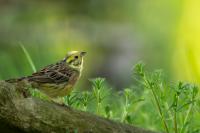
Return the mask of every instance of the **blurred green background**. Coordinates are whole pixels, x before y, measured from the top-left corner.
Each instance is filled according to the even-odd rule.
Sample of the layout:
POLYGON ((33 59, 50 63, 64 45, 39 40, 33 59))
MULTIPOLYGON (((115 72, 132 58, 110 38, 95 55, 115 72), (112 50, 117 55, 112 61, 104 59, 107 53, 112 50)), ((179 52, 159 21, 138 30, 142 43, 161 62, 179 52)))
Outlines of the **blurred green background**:
POLYGON ((133 65, 137 62, 141 60, 147 64, 152 69, 162 68, 169 78, 176 80, 184 80, 199 83, 200 81, 200 18, 200 0, 137 0, 58 0, 45 0, 41 1, 37 0, 0 0, 0 79, 5 79, 23 76, 33 72, 19 44, 23 44, 29 53, 37 69, 39 69, 47 65, 55 62, 61 59, 66 55, 67 51, 74 50, 87 51, 88 53, 85 59, 84 72, 80 82, 78 86, 84 89, 88 87, 88 79, 99 77, 103 77, 107 78, 108 82, 119 89, 131 85, 131 70, 133 65))

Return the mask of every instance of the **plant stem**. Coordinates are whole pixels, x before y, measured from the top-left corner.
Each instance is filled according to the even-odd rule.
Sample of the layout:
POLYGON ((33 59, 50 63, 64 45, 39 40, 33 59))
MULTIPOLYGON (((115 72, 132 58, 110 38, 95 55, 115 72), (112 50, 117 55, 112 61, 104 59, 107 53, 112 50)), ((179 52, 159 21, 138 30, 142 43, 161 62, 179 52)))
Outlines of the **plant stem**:
POLYGON ((83 109, 86 113, 87 110, 87 106, 84 106, 83 109))
POLYGON ((128 112, 127 113, 128 103, 128 97, 129 96, 125 95, 125 104, 123 113, 122 118, 122 122, 125 122, 125 120, 127 116, 128 112))
POLYGON ((176 91, 175 98, 175 102, 174 106, 175 104, 174 111, 174 132, 177 133, 178 133, 177 122, 177 110, 179 98, 179 95, 176 91))
POLYGON ((148 86, 146 87, 150 86, 149 87, 151 90, 154 98, 156 102, 157 107, 162 121, 165 129, 167 133, 169 133, 169 131, 165 118, 164 119, 163 115, 159 101, 153 88, 153 87, 149 81, 146 77, 145 73, 144 76, 145 77, 143 77, 145 82, 148 86))
POLYGON ((178 112, 174 111, 174 127, 175 133, 178 133, 177 122, 177 113, 178 112))
POLYGON ((185 127, 187 123, 189 116, 193 106, 193 105, 192 103, 189 107, 188 111, 187 109, 186 117, 185 117, 183 125, 180 131, 180 133, 184 133, 185 127))
POLYGON ((101 115, 100 114, 100 112, 101 100, 100 89, 98 89, 97 92, 97 114, 101 115))

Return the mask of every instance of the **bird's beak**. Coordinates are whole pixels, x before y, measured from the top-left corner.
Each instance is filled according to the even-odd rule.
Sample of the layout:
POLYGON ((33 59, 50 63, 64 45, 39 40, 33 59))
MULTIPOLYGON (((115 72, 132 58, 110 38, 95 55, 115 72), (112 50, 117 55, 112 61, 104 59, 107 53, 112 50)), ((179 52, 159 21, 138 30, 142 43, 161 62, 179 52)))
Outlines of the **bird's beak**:
POLYGON ((86 52, 81 52, 80 54, 82 57, 86 55, 88 53, 86 52))

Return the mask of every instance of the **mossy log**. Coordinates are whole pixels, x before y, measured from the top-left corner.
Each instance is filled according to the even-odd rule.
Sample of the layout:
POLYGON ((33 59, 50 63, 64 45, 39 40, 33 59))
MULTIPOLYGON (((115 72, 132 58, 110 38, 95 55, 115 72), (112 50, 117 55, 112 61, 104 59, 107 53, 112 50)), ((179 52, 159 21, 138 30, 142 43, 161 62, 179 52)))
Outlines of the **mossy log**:
POLYGON ((21 87, 13 84, 7 83, 3 81, 0 81, 0 131, 3 133, 31 133, 62 133, 154 133, 149 131, 136 127, 116 122, 85 112, 75 110, 69 107, 62 106, 57 104, 42 100, 38 98, 32 97, 27 93, 27 89, 21 86, 21 87))

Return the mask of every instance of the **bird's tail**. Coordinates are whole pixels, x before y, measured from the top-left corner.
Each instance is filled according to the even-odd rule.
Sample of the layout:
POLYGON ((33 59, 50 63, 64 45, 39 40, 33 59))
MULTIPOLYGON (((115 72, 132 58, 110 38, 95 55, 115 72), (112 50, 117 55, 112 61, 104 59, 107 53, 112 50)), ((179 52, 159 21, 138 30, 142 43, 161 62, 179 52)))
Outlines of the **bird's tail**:
POLYGON ((22 81, 28 77, 20 77, 22 78, 11 79, 5 80, 5 82, 12 83, 16 83, 22 81))

